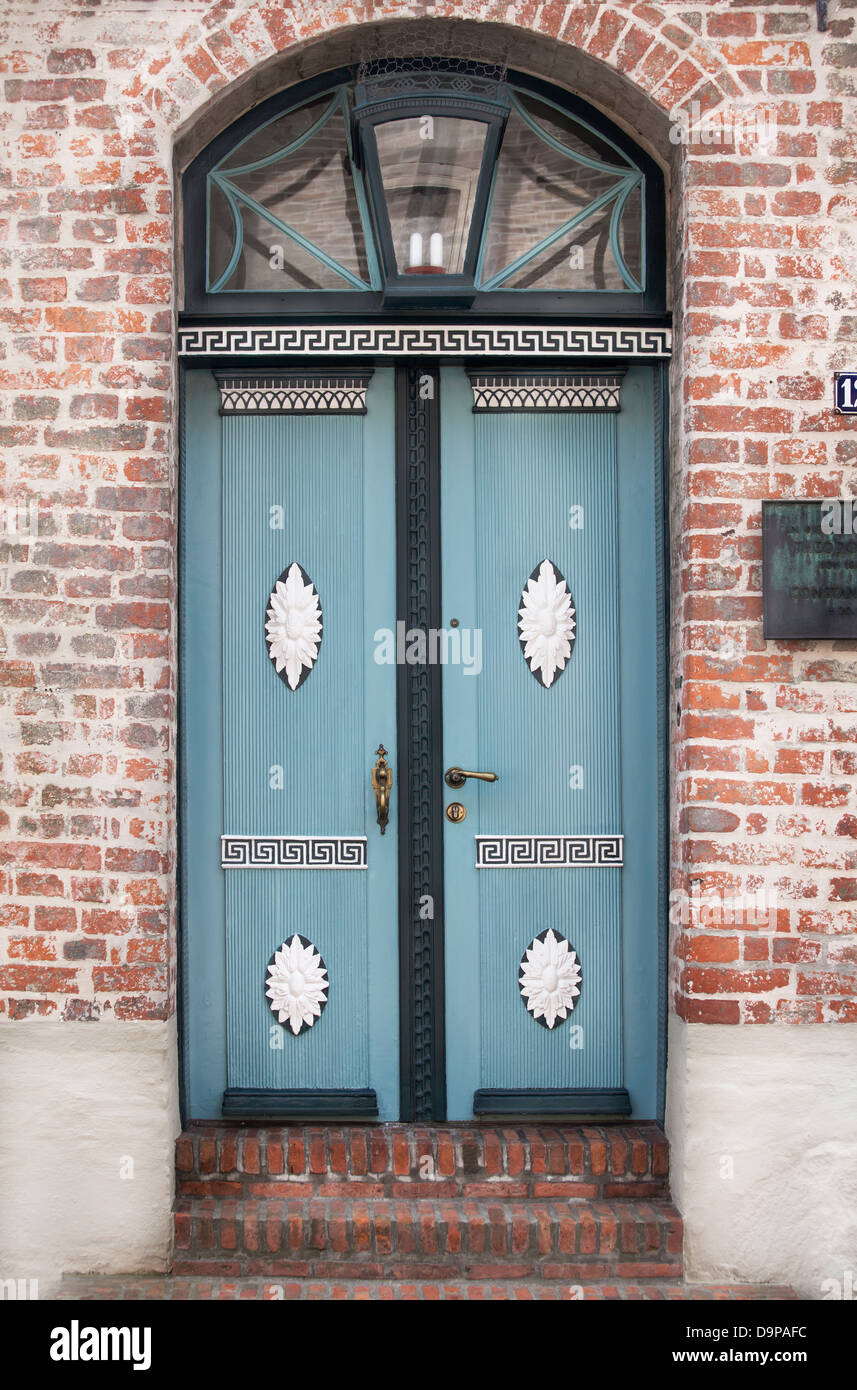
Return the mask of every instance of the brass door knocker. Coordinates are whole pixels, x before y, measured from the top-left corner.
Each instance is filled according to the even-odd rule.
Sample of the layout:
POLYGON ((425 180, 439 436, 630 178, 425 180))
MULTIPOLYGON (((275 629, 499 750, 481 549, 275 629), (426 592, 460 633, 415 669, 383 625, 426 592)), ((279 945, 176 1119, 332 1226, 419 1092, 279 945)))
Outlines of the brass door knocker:
POLYGON ((377 821, 383 836, 388 823, 390 806, 390 797, 393 777, 391 768, 386 760, 386 750, 381 743, 377 751, 378 759, 371 771, 371 784, 375 793, 377 813, 377 821))

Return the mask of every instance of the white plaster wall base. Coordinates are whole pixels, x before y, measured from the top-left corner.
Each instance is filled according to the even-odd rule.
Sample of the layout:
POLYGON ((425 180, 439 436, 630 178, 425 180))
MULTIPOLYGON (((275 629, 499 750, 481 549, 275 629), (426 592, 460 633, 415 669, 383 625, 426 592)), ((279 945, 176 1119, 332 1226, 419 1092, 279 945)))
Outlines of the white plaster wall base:
POLYGON ((689 1024, 670 1016, 666 1130, 671 1144, 671 1182, 673 1199, 685 1218, 685 1273, 689 1281, 790 1283, 802 1297, 813 1299, 836 1297, 832 1281, 847 1289, 847 1271, 857 1291, 857 1026, 733 1026, 689 1024))
POLYGON ((41 1297, 60 1274, 82 1272, 112 1273, 167 1270, 171 1259, 171 1210, 174 1174, 174 1142, 179 1129, 176 1029, 174 1022, 82 1023, 28 1022, 0 1027, 0 1278, 39 1278, 41 1297))

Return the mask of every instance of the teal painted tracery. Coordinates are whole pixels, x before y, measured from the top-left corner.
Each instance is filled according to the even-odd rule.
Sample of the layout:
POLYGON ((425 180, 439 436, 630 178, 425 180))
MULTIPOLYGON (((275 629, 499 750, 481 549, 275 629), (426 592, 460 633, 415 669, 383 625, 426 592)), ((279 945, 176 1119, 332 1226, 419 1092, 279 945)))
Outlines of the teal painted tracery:
POLYGON ((383 98, 354 85, 337 86, 260 124, 223 155, 206 175, 206 290, 207 294, 406 290, 425 298, 459 288, 473 292, 645 292, 645 175, 631 155, 583 120, 550 101, 503 82, 466 94, 415 74, 412 87, 383 98), (465 168, 460 142, 479 122, 486 132, 481 167, 465 168), (410 265, 402 265, 402 219, 414 229, 410 265), (445 236, 430 237, 424 230, 435 214, 445 236), (455 227, 457 253, 445 230, 455 227), (396 197, 395 217, 387 199, 396 197), (398 145, 402 171, 395 169, 398 145))
MULTIPOLYGON (((207 258, 210 294, 226 291, 245 253, 245 225, 243 208, 249 209, 276 234, 280 234, 337 277, 339 289, 345 284, 354 289, 365 290, 377 287, 380 282, 372 238, 368 231, 365 202, 360 176, 352 158, 347 89, 337 88, 320 115, 298 136, 263 157, 237 165, 229 163, 237 151, 232 151, 208 174, 208 199, 207 258), (281 167, 284 174, 288 175, 290 158, 304 149, 337 115, 343 117, 344 151, 359 210, 361 230, 369 265, 368 279, 357 274, 330 254, 321 246, 255 198, 239 181, 241 177, 281 167), (212 189, 221 192, 231 214, 234 240, 225 269, 212 276, 212 189)), ((239 147, 256 142, 259 131, 244 139, 239 147)), ((284 119, 279 116, 262 127, 262 132, 284 119)), ((312 285, 308 287, 315 290, 325 286, 312 285)), ((347 210, 343 207, 340 215, 345 216, 347 210)), ((269 249, 269 265, 273 258, 269 249)))
MULTIPOLYGON (((484 276, 486 251, 490 242, 498 181, 502 176, 505 150, 502 145, 492 187, 492 196, 481 245, 477 276, 479 289, 515 288, 510 282, 542 253, 563 242, 576 229, 585 225, 596 213, 612 204, 609 226, 610 250, 625 286, 635 292, 643 292, 644 271, 639 279, 628 269, 620 242, 621 220, 631 193, 636 189, 644 192, 644 176, 641 170, 614 146, 610 146, 616 162, 610 163, 573 148, 550 133, 533 115, 515 91, 510 94, 511 109, 544 146, 561 156, 569 165, 569 181, 573 179, 574 167, 595 171, 610 178, 610 184, 554 229, 493 275, 484 276)), ((577 128, 580 134, 608 145, 604 137, 596 137, 590 126, 579 120, 571 121, 567 115, 554 108, 564 122, 577 128)), ((642 257, 644 244, 642 220, 644 201, 641 195, 637 232, 642 257)), ((538 102, 546 109, 551 109, 548 102, 538 102)))

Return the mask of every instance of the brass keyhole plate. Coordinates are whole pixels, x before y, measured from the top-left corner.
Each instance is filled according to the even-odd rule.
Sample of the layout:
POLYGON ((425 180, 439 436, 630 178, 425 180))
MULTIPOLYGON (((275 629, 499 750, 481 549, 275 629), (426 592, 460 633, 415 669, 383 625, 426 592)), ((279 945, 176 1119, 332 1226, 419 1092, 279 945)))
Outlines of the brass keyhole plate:
POLYGON ((447 819, 454 823, 459 823, 465 819, 467 812, 465 806, 459 802, 451 802, 446 807, 445 812, 447 819))

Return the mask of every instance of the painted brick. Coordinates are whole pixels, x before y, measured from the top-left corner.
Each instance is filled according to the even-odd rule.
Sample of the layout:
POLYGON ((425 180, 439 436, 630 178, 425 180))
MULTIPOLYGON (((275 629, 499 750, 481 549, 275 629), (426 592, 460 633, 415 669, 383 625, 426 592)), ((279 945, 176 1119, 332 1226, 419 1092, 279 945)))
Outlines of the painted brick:
MULTIPOLYGON (((2 831, 9 853, 0 907, 12 909, 16 958, 0 955, 0 966, 36 971, 26 986, 8 985, 7 1019, 97 1017, 169 1014, 175 973, 175 823, 163 800, 175 791, 175 706, 135 704, 174 691, 175 386, 171 365, 174 221, 168 154, 174 135, 255 63, 353 21, 344 10, 300 11, 248 0, 200 14, 188 0, 161 9, 150 43, 139 41, 134 0, 112 0, 110 26, 80 6, 61 26, 34 26, 13 11, 6 17, 4 243, 0 433, 7 486, 20 497, 39 495, 46 527, 30 551, 10 554, 3 606, 6 743, 25 800, 2 831), (80 994, 69 1001, 66 976, 21 943, 56 933, 80 994), (111 827, 86 800, 94 778, 111 827), (141 848, 139 825, 156 825, 155 842, 141 848), (49 838, 67 808, 75 829, 49 838), (35 708, 50 687, 53 708, 35 708)), ((739 971, 724 961, 691 977, 674 961, 671 1005, 686 1019, 759 1025, 851 1022, 849 958, 829 946, 853 935, 855 811, 855 663, 845 654, 763 646, 758 553, 762 499, 848 492, 857 455, 852 425, 829 412, 830 378, 857 337, 848 236, 854 221, 855 44, 847 26, 818 34, 809 5, 691 0, 684 6, 517 3, 503 8, 503 23, 554 35, 620 72, 673 119, 694 96, 707 109, 723 98, 772 104, 778 129, 772 149, 663 145, 684 163, 671 216, 677 255, 677 352, 673 393, 675 576, 671 644, 681 710, 671 738, 673 876, 686 887, 691 874, 742 888, 793 884, 783 908, 817 951, 801 958, 791 944, 766 957, 758 931, 737 929, 739 971), (776 979, 767 1002, 752 981, 776 979), (799 884, 814 888, 809 909, 799 884)), ((349 1160, 379 1174, 388 1160, 365 1133, 349 1160)), ((446 1139, 434 1153, 441 1177, 451 1181, 459 1159, 446 1139)), ((519 1179, 526 1146, 504 1158, 508 1181, 519 1179)), ((394 0, 361 9, 360 19, 400 13, 394 0)), ((456 12, 480 20, 485 8, 467 0, 456 12)))

